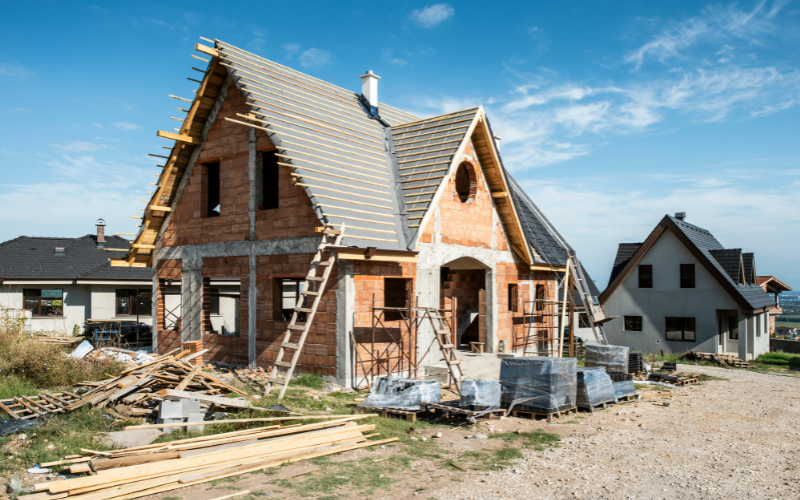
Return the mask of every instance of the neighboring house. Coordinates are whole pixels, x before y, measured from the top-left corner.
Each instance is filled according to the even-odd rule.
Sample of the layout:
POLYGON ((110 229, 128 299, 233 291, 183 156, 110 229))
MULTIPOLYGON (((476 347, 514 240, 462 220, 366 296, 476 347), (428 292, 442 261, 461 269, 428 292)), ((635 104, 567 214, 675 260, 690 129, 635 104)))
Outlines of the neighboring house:
MULTIPOLYGON (((0 308, 13 311, 30 310, 30 330, 70 336, 77 329, 81 332, 85 321, 92 320, 102 322, 137 321, 152 326, 152 269, 143 267, 110 267, 110 259, 122 257, 131 249, 131 242, 118 236, 105 236, 105 224, 102 219, 97 222, 97 233, 77 238, 35 237, 22 236, 0 244, 0 308)), ((213 321, 219 328, 235 329, 234 300, 226 297, 212 297, 213 321), (227 307, 228 311, 227 319, 220 314, 220 309, 224 314, 227 307)), ((238 292, 238 286, 232 289, 229 283, 214 283, 215 289, 229 293, 238 292)), ((180 294, 180 282, 170 288, 171 293, 180 294)), ((178 297, 169 297, 166 303, 179 302, 178 297)))
POLYGON ((784 312, 780 306, 779 294, 783 292, 788 291, 792 291, 792 288, 787 285, 773 276, 757 276, 757 283, 765 292, 773 294, 775 298, 776 308, 770 311, 769 324, 769 332, 776 332, 775 323, 776 317, 784 312))
POLYGON ((795 335, 797 332, 797 328, 788 327, 782 326, 778 326, 774 331, 781 335, 795 335))
POLYGON ((607 316, 619 317, 604 326, 609 343, 624 345, 647 353, 660 351, 681 353, 691 350, 738 355, 742 359, 749 359, 769 351, 768 319, 770 310, 776 307, 775 300, 757 284, 754 255, 737 249, 726 249, 706 230, 686 222, 685 214, 679 213, 674 217, 666 215, 643 243, 620 243, 608 287, 599 297, 607 316))
MULTIPOLYGON (((555 302, 563 264, 545 257, 552 235, 528 209, 528 199, 504 169, 490 125, 482 106, 424 119, 377 101, 378 76, 363 74, 360 95, 217 41, 213 48, 197 47, 211 59, 178 134, 159 130, 158 136, 175 141, 153 197, 146 206, 141 229, 129 254, 114 266, 153 266, 159 352, 201 341, 210 360, 271 367, 282 345, 293 354, 298 335, 286 340, 287 325, 298 299, 310 292, 302 288, 323 229, 346 227, 336 264, 299 358, 298 371, 312 371, 349 385, 361 377, 396 371, 399 366, 437 364, 442 356, 427 349, 436 341, 427 325, 411 333, 396 313, 383 313, 380 307, 450 307, 456 298, 459 344, 483 342, 487 351, 520 350, 515 332, 525 324, 524 304, 537 300, 555 302), (235 337, 209 335, 207 293, 214 278, 235 281, 240 291, 240 326, 235 337), (182 282, 181 309, 170 311, 169 285, 182 282), (371 328, 380 315, 382 329, 371 328)), ((535 322, 548 333, 544 343, 553 343, 553 317, 537 311, 535 322)))

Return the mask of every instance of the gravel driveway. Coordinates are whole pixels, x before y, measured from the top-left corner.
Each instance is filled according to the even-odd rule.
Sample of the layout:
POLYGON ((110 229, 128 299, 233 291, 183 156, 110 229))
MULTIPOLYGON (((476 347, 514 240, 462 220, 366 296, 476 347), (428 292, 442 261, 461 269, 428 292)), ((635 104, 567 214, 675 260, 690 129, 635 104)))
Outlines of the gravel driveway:
POLYGON ((678 365, 681 371, 725 377, 728 381, 713 381, 674 390, 672 397, 650 396, 636 403, 616 406, 583 419, 563 441, 562 446, 542 452, 530 451, 511 468, 497 472, 465 474, 463 482, 451 484, 434 492, 437 499, 596 498, 628 499, 737 498, 800 498, 800 378, 690 365, 678 365))

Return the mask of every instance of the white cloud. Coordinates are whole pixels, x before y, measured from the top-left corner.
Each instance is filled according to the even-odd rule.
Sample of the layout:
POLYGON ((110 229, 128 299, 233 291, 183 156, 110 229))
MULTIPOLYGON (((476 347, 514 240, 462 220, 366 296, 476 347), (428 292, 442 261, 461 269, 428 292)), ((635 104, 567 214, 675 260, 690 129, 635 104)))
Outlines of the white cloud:
POLYGON ((448 4, 440 3, 425 8, 420 10, 413 10, 410 17, 416 23, 425 28, 431 28, 450 18, 454 15, 454 8, 448 4))
POLYGON ((35 73, 22 65, 10 63, 0 63, 0 76, 14 77, 19 78, 26 78, 31 77, 35 75, 35 73))
POLYGON ((300 50, 301 48, 298 44, 292 43, 286 43, 282 45, 284 46, 283 47, 286 52, 286 57, 289 59, 293 58, 300 50))
POLYGON ((254 38, 247 45, 249 49, 255 52, 262 50, 266 42, 266 38, 267 34, 266 30, 258 28, 252 31, 254 38))
POLYGON ((73 152, 87 152, 96 151, 107 148, 109 146, 87 142, 79 141, 75 141, 68 144, 62 145, 57 144, 53 144, 52 146, 66 151, 73 152))
POLYGON ((113 124, 116 128, 127 131, 142 128, 138 125, 126 122, 114 122, 113 124))
POLYGON ((403 59, 396 57, 389 59, 388 62, 395 65, 403 65, 407 64, 407 61, 403 59))
POLYGON ((314 48, 310 48, 302 52, 298 58, 301 66, 306 67, 316 67, 323 66, 329 63, 332 57, 330 52, 323 50, 314 48))

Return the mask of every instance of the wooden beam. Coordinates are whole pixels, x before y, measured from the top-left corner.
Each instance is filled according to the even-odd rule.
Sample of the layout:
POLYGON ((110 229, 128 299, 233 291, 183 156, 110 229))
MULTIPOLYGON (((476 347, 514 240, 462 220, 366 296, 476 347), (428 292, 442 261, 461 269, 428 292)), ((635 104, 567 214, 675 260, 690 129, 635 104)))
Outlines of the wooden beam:
POLYGON ((219 53, 216 49, 200 44, 196 44, 195 49, 197 51, 210 56, 215 57, 219 57, 219 53))
POLYGON ((142 244, 138 244, 136 243, 132 245, 133 248, 144 249, 154 249, 157 247, 154 245, 142 244))
POLYGON ((495 192, 491 193, 493 199, 494 198, 504 198, 508 197, 508 193, 506 192, 501 192, 495 192))
POLYGON ((152 211, 159 211, 170 212, 172 211, 171 207, 162 206, 154 205, 150 205, 149 208, 152 211))
POLYGON ((187 135, 182 135, 168 132, 164 131, 157 131, 157 136, 163 138, 192 145, 199 145, 201 142, 199 138, 192 137, 187 135))

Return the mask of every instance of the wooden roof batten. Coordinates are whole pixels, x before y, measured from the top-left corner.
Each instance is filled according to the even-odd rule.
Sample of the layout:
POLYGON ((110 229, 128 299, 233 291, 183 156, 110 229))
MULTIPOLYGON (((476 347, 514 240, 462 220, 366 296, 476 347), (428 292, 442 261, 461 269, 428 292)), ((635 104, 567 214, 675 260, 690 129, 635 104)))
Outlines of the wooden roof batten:
MULTIPOLYGON (((156 136, 175 141, 166 160, 155 190, 143 214, 141 227, 128 254, 120 260, 111 262, 115 266, 125 265, 133 267, 151 266, 156 242, 168 214, 172 211, 179 184, 194 150, 201 142, 201 134, 213 106, 227 75, 227 70, 220 65, 219 59, 208 52, 214 50, 197 43, 195 49, 204 54, 212 55, 212 59, 197 90, 178 133, 158 131, 156 136)), ((186 101, 187 99, 177 98, 186 101)))

